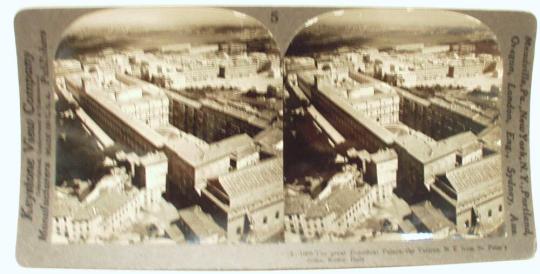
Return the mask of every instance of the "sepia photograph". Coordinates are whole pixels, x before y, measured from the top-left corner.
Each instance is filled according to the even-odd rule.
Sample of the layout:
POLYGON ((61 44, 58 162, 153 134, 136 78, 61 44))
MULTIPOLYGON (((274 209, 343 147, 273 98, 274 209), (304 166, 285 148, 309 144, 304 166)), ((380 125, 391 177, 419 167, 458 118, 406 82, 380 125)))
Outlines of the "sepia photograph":
POLYGON ((140 243, 179 244, 261 243, 283 241, 284 196, 283 185, 283 117, 283 83, 279 52, 269 31, 257 20, 243 13, 219 8, 185 8, 138 8, 104 9, 88 13, 80 17, 65 29, 54 60, 57 151, 56 178, 51 213, 51 241, 60 244, 136 244, 140 243))
POLYGON ((51 238, 54 243, 194 243, 359 242, 377 240, 407 240, 496 237, 504 236, 504 203, 501 172, 501 129, 499 123, 499 100, 502 82, 502 63, 496 37, 484 24, 470 16, 450 11, 352 9, 326 13, 307 21, 291 42, 283 65, 273 37, 260 22, 240 12, 209 8, 156 9, 105 9, 81 16, 66 29, 55 57, 57 132, 57 166, 51 238))
POLYGON ((348 9, 329 12, 308 20, 291 42, 284 59, 284 80, 287 96, 284 109, 285 242, 338 242, 399 241, 437 239, 471 239, 506 236, 504 222, 505 212, 501 166, 501 147, 500 104, 503 69, 497 38, 482 22, 470 16, 452 11, 411 9, 348 9))

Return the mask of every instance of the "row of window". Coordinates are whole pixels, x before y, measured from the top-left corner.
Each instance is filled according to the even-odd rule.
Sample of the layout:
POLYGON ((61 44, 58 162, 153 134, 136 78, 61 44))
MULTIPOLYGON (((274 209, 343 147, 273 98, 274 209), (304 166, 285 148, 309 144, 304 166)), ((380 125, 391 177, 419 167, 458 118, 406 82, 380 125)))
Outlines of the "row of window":
MULTIPOLYGON (((236 229, 236 234, 240 235, 242 232, 243 227, 242 226, 238 226, 236 229)), ((276 211, 274 215, 274 216, 276 220, 280 218, 281 215, 279 211, 276 211)), ((263 224, 267 224, 268 222, 268 218, 267 216, 263 216, 262 222, 263 224)))
MULTIPOLYGON (((494 210, 490 209, 487 211, 487 215, 488 219, 491 219, 493 216, 493 211, 494 210)), ((472 225, 471 224, 470 220, 466 219, 464 223, 465 227, 468 228, 472 225)), ((497 209, 498 211, 498 213, 502 213, 503 209, 503 208, 502 204, 499 204, 497 209)))

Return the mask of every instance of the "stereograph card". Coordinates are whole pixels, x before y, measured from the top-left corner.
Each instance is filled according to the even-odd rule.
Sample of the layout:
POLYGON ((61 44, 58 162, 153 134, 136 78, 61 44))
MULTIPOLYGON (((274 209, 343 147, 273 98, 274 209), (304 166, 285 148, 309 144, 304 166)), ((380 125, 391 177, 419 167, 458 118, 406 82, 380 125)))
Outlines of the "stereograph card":
POLYGON ((536 251, 529 160, 529 105, 536 27, 534 15, 525 12, 427 9, 268 7, 127 7, 121 8, 27 9, 16 14, 15 23, 21 105, 21 187, 16 259, 22 266, 36 267, 151 269, 268 269, 335 268, 438 264, 530 258, 536 251))

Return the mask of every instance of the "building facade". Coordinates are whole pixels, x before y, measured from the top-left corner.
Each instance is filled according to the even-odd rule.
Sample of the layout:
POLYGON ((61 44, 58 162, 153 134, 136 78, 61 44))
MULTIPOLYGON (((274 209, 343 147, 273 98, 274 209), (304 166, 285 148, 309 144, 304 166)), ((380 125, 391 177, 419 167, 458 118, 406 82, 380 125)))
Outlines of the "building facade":
POLYGON ((438 206, 455 225, 459 233, 469 233, 473 232, 488 233, 504 221, 504 203, 502 177, 500 170, 501 162, 501 158, 500 154, 495 154, 478 161, 470 163, 445 173, 444 175, 438 176, 436 181, 432 188, 432 199, 434 204, 438 206))
POLYGON ((252 166, 223 175, 209 181, 207 187, 202 191, 204 205, 212 212, 218 224, 225 229, 228 241, 232 242, 245 241, 251 238, 255 238, 264 240, 277 234, 282 231, 284 212, 283 173, 282 158, 273 158, 252 166))

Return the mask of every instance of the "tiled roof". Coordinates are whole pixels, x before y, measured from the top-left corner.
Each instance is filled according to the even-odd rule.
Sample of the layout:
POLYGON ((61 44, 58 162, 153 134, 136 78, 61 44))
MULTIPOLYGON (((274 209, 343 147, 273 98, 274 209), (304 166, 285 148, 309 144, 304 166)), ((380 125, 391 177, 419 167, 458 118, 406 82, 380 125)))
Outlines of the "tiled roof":
POLYGON ((281 156, 273 159, 261 162, 252 166, 248 167, 223 175, 218 178, 219 183, 225 191, 228 196, 231 203, 231 207, 237 206, 241 206, 263 200, 272 195, 283 194, 283 165, 281 156))
POLYGON ((458 194, 476 189, 480 187, 485 189, 488 185, 497 184, 502 186, 501 181, 501 159, 500 154, 497 154, 469 164, 455 169, 446 173, 446 177, 448 181, 458 194))

